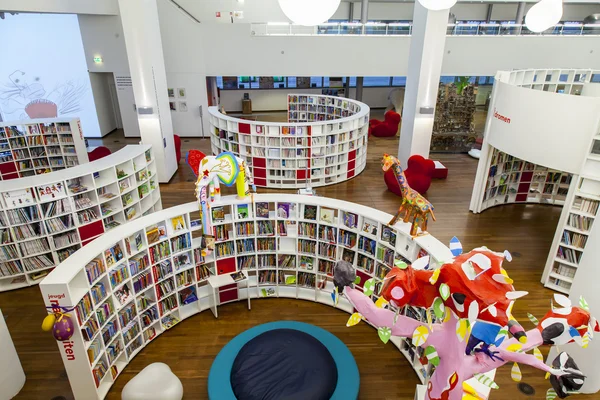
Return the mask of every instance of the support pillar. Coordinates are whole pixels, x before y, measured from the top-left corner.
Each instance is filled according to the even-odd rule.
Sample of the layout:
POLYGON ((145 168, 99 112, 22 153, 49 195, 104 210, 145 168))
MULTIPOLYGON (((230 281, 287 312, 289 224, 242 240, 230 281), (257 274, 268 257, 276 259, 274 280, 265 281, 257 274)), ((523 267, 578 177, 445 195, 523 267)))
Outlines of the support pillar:
POLYGON ((346 80, 344 85, 345 97, 347 98, 351 98, 350 93, 350 77, 348 76, 346 76, 346 80))
POLYGON ((489 4, 488 6, 486 18, 486 23, 490 23, 492 19, 493 5, 494 4, 489 4))
POLYGON ((362 101, 363 93, 363 82, 364 80, 362 76, 356 78, 356 100, 358 101, 362 101))
POLYGON ((168 182, 177 170, 178 164, 176 159, 173 135, 173 129, 167 89, 167 82, 157 4, 157 0, 118 0, 131 77, 141 136, 142 144, 151 144, 156 159, 159 182, 164 183, 168 182))
POLYGON ((402 116, 401 134, 399 144, 398 157, 404 169, 408 159, 411 155, 418 154, 427 158, 429 154, 434 119, 434 115, 445 45, 447 25, 450 10, 431 11, 422 6, 419 2, 415 0, 413 23, 413 29, 409 54, 407 81, 402 116))
POLYGON ((354 4, 355 3, 351 2, 349 4, 349 9, 348 22, 352 22, 354 18, 354 4))
POLYGON ((369 4, 369 0, 362 0, 361 11, 361 23, 365 24, 366 23, 368 22, 368 14, 369 4))
POLYGON ((515 19, 515 24, 519 24, 517 25, 523 24, 525 11, 525 2, 519 2, 518 4, 517 13, 515 19))

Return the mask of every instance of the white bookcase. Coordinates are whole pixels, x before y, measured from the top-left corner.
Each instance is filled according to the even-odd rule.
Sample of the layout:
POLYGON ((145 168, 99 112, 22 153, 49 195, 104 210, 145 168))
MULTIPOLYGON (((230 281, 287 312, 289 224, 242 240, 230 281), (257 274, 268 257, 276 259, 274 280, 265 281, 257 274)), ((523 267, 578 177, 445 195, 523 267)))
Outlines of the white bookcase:
POLYGON ((0 292, 37 284, 53 268, 79 249, 97 237, 126 222, 162 208, 156 172, 157 167, 150 145, 132 145, 94 162, 43 175, 6 181, 2 183, 0 191, 0 292))
POLYGON ((225 151, 230 151, 245 160, 250 168, 256 185, 271 188, 302 188, 309 184, 314 187, 328 185, 348 180, 362 172, 366 165, 369 119, 370 108, 365 104, 349 99, 330 96, 288 94, 288 123, 282 123, 251 121, 232 117, 220 113, 217 107, 209 107, 212 151, 215 155, 225 151))
MULTIPOLYGON (((412 260, 429 253, 433 267, 452 258, 450 250, 429 234, 412 239, 409 234, 410 225, 401 222, 392 227, 386 225, 392 216, 365 206, 329 198, 281 194, 257 194, 254 203, 239 200, 232 196, 224 197, 211 208, 216 237, 215 251, 204 259, 201 254, 202 231, 197 203, 189 203, 161 211, 115 228, 110 235, 104 235, 77 252, 51 272, 40 285, 47 306, 77 307, 70 314, 78 328, 68 343, 68 353, 63 342, 58 344, 76 399, 103 399, 118 375, 136 354, 156 337, 182 320, 219 304, 251 298, 282 297, 313 301, 333 306, 331 295, 333 288, 332 265, 344 257, 355 265, 360 289, 366 280, 374 277, 379 281, 373 299, 378 297, 383 275, 393 264, 394 259, 412 260), (215 300, 206 279, 211 275, 231 272, 244 269, 249 276, 249 287, 223 287, 215 300)), ((422 381, 427 371, 418 362, 418 355, 413 353, 409 360, 422 381)), ((401 338, 393 338, 392 342, 409 358, 411 351, 401 338)), ((337 307, 349 313, 353 311, 351 304, 342 297, 337 307)))
POLYGON ((488 175, 481 207, 481 211, 493 206, 514 203, 527 203, 557 205, 564 205, 573 178, 572 174, 552 169, 523 160, 498 150, 494 148, 489 162, 488 175))
POLYGON ((529 69, 512 71, 499 71, 496 78, 486 128, 470 209, 477 213, 493 206, 511 203, 533 203, 559 205, 563 207, 541 280, 545 287, 568 295, 577 277, 581 259, 586 249, 599 241, 591 234, 600 203, 600 91, 599 84, 591 82, 593 75, 598 75, 600 71, 588 69, 529 69))
POLYGON ((88 162, 88 156, 79 119, 39 119, 27 121, 0 122, 0 180, 15 179, 43 174, 68 168, 88 162))
POLYGON ((568 294, 576 276, 580 262, 586 247, 594 245, 599 240, 591 235, 592 227, 598 214, 598 209, 600 205, 600 128, 598 134, 592 139, 589 152, 585 159, 581 174, 575 178, 559 221, 558 225, 542 279, 546 287, 563 293, 568 294))
POLYGON ((580 95, 585 84, 591 81, 592 75, 600 73, 600 70, 584 69, 525 69, 527 70, 511 71, 508 83, 512 85, 538 90, 555 93, 576 95, 580 95))

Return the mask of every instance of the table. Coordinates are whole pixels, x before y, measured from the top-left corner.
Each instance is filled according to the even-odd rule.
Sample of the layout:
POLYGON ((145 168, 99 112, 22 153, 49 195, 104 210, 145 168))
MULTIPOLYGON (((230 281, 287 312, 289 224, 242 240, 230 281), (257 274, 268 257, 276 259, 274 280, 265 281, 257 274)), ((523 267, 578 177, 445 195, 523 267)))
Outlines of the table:
MULTIPOLYGON (((235 272, 208 277, 208 283, 212 288, 214 301, 211 310, 217 319, 218 315, 217 306, 219 305, 220 301, 218 297, 218 289, 222 287, 230 285, 235 284, 245 283, 248 288, 248 277, 245 271, 239 271, 244 275, 244 279, 236 282, 231 275, 235 272)), ((249 290, 247 299, 248 303, 248 309, 251 310, 251 302, 249 290)))

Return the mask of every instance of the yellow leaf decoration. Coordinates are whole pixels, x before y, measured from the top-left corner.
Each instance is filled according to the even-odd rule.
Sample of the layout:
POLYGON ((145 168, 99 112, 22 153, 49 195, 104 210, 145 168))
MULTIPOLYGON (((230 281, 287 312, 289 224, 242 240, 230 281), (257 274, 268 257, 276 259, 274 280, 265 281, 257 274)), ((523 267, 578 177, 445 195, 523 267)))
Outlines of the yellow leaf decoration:
POLYGON ((362 317, 362 316, 360 313, 356 312, 352 314, 347 322, 346 326, 349 327, 356 325, 361 321, 362 317))
POLYGON ((433 285, 435 285, 439 277, 441 270, 439 269, 435 269, 433 273, 429 280, 429 282, 433 285))
POLYGON ((506 350, 508 351, 515 352, 519 352, 522 348, 522 344, 520 343, 514 343, 508 346, 507 346, 506 350))
POLYGON ((456 333, 459 340, 459 341, 463 342, 467 336, 468 332, 469 324, 468 320, 464 319, 460 319, 457 323, 456 328, 456 333))
POLYGON ((520 382, 522 378, 522 374, 519 367, 517 363, 515 362, 513 365, 512 369, 511 367, 511 378, 516 382, 520 382))
POLYGON ((545 360, 543 360, 543 356, 542 354, 538 348, 534 348, 533 350, 533 354, 535 357, 537 359, 542 362, 545 360))
POLYGON ((383 308, 385 305, 389 303, 389 302, 384 299, 383 297, 379 297, 375 303, 375 306, 378 308, 383 308))
POLYGON ((424 344, 428 338, 429 334, 429 329, 425 326, 418 326, 413 333, 412 342, 413 346, 420 346, 424 344))

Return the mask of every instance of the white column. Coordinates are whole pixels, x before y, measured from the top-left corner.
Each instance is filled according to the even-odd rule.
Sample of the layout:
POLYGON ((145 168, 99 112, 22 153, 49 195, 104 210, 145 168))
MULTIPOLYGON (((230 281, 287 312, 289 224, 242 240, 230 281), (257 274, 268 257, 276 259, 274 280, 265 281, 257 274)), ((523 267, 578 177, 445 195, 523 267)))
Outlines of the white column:
POLYGON ((167 83, 157 5, 157 0, 118 0, 132 81, 142 143, 152 145, 157 164, 159 182, 164 183, 169 181, 178 168, 175 153, 172 122, 167 89, 167 83))
POLYGON ((16 396, 24 386, 26 378, 17 353, 9 332, 1 310, 0 311, 0 372, 0 399, 10 399, 16 396))
POLYGON ((443 59, 449 10, 431 11, 422 6, 419 2, 415 0, 414 7, 413 27, 408 62, 409 62, 402 119, 401 134, 399 146, 398 157, 404 168, 408 159, 411 155, 418 154, 427 158, 429 154, 434 118, 434 114, 443 59))

